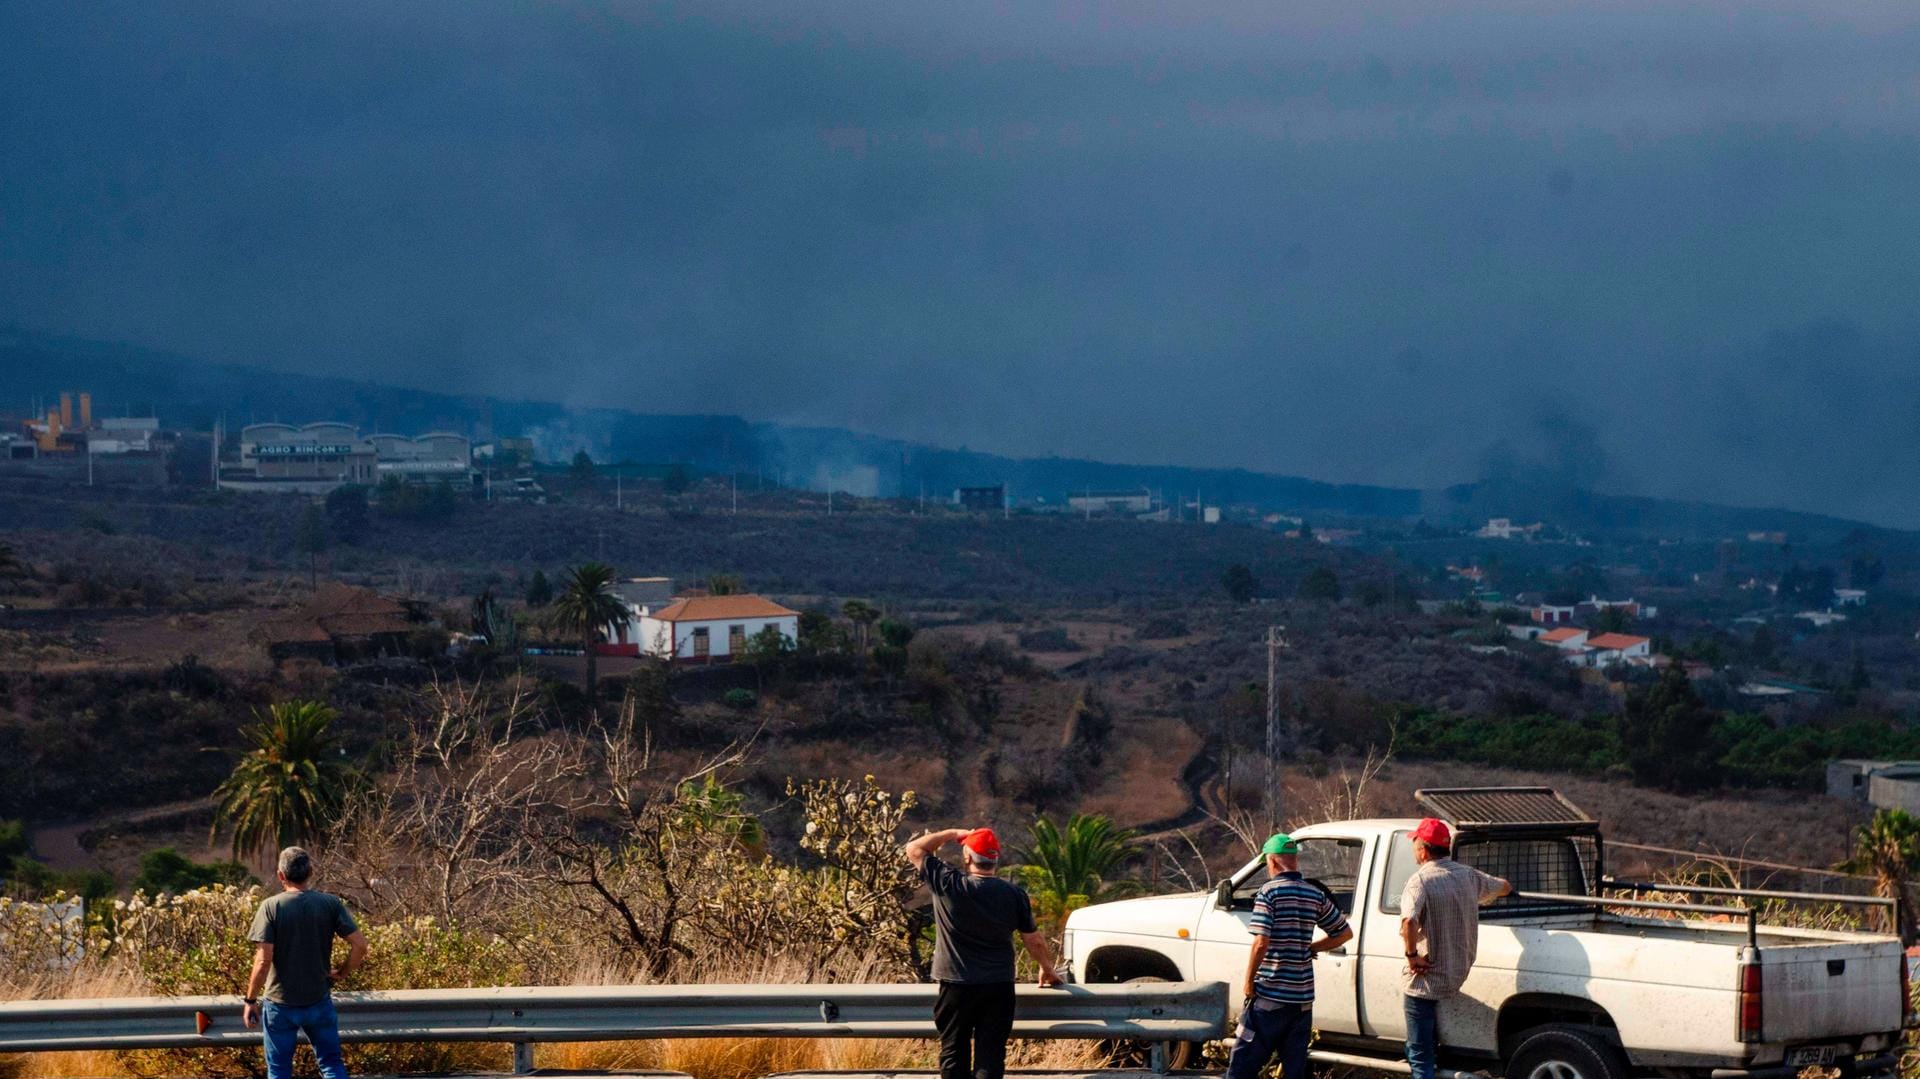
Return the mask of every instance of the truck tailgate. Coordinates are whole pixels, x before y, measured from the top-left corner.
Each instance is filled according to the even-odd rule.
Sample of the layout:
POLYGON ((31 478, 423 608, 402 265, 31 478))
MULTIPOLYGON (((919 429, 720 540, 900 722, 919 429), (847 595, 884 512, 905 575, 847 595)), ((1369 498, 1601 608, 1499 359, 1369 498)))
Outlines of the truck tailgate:
POLYGON ((1896 1030, 1901 1026, 1905 1005, 1900 993, 1903 953, 1896 941, 1882 941, 1761 946, 1763 1016, 1762 1027, 1765 1042, 1801 1042, 1896 1030))

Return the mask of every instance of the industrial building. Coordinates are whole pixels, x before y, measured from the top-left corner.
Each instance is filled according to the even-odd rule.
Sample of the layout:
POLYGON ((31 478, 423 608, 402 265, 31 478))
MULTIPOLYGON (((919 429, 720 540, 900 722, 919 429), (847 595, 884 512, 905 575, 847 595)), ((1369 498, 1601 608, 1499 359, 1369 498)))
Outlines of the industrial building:
POLYGON ((1877 809, 1899 809, 1911 812, 1920 812, 1920 761, 1888 761, 1853 759, 1841 759, 1828 762, 1826 780, 1829 795, 1847 800, 1866 803, 1877 809))
POLYGON ((405 482, 447 481, 462 487, 470 485, 473 474, 471 441, 465 436, 448 432, 433 432, 417 436, 381 433, 363 437, 352 425, 335 422, 319 422, 298 426, 276 422, 251 424, 242 429, 237 465, 221 468, 220 486, 225 489, 271 492, 324 493, 344 484, 375 485, 390 477, 405 482))
POLYGON ((1005 485, 984 486, 962 487, 955 489, 952 500, 955 505, 965 510, 980 512, 1000 512, 1007 508, 1005 485))
POLYGON ((473 470, 473 453, 471 440, 462 435, 441 431, 411 437, 392 434, 376 434, 368 437, 376 457, 376 469, 379 479, 394 476, 407 481, 434 481, 443 479, 463 484, 468 482, 473 470))
POLYGON ((1155 499, 1150 489, 1143 488, 1134 490, 1110 491, 1088 491, 1068 496, 1068 505, 1073 512, 1089 514, 1104 514, 1130 516, 1137 516, 1153 512, 1155 508, 1155 499))
POLYGON ((156 417, 96 417, 91 392, 61 392, 57 405, 33 409, 34 415, 9 431, 0 432, 0 464, 12 473, 70 482, 164 484, 168 478, 168 461, 177 440, 172 433, 163 432, 156 417))

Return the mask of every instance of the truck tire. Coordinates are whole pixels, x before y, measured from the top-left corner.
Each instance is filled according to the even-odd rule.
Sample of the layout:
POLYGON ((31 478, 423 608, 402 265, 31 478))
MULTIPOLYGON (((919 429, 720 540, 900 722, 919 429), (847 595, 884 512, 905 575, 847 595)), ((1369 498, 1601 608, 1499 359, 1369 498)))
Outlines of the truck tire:
MULTIPOLYGON (((1166 1052, 1166 1065, 1169 1070, 1187 1070, 1202 1058, 1204 1052, 1203 1043, 1180 1041, 1167 1041, 1162 1043, 1166 1052)), ((1152 1043, 1142 1040, 1131 1039, 1116 1045, 1114 1055, 1118 1062, 1144 1067, 1150 1063, 1152 1043)), ((1152 975, 1143 975, 1125 979, 1125 984, 1154 983, 1167 983, 1169 979, 1152 975)))
POLYGON ((1618 1049, 1588 1030, 1568 1025, 1547 1025, 1522 1032, 1516 1039, 1505 1068, 1506 1079, 1628 1079, 1631 1070, 1618 1049))

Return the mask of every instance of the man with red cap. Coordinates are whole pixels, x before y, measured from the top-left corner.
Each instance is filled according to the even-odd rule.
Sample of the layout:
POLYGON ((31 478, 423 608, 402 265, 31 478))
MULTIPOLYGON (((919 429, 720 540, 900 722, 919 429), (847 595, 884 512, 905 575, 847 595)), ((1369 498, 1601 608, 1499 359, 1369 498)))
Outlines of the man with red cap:
POLYGON ((1015 959, 1011 939, 1017 932, 1040 969, 1039 984, 1044 987, 1060 984, 1046 940, 1038 930, 1026 892, 996 875, 1002 851, 991 829, 951 829, 927 834, 910 841, 903 851, 930 890, 936 931, 932 974, 940 986, 933 1015, 941 1041, 940 1068, 942 1079, 1001 1079, 1005 1070, 1006 1044, 1014 1018, 1015 959), (953 868, 934 853, 953 841, 961 844, 966 872, 953 868))
POLYGON ((1477 956, 1479 907, 1513 891, 1511 883, 1455 861, 1451 856, 1452 836, 1446 823, 1429 817, 1420 821, 1410 836, 1416 866, 1400 896, 1401 930, 1406 956, 1405 985, 1406 1050, 1412 1079, 1433 1079, 1437 1062, 1439 1002, 1459 992, 1477 956))

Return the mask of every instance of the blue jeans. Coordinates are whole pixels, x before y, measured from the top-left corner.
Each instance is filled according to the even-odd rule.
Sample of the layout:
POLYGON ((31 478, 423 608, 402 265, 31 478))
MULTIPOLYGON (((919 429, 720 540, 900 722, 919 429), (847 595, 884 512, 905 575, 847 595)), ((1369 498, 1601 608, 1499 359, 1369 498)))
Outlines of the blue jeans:
POLYGON ((1227 1075, 1228 1079, 1256 1079, 1275 1052, 1279 1052, 1283 1079, 1306 1079, 1312 1019, 1311 1005, 1285 1004, 1276 1009, 1263 1009, 1249 1005, 1241 1013, 1239 1030, 1231 1053, 1227 1075))
POLYGON ((349 1079, 343 1059, 338 1029, 338 1019, 332 999, 328 997, 314 1004, 297 1007, 266 1001, 262 1003, 262 1023, 268 1079, 292 1079, 294 1053, 298 1034, 304 1031, 313 1049, 322 1075, 326 1079, 349 1079))
POLYGON ((1411 1071, 1411 1079, 1434 1079, 1438 1047, 1437 1024, 1438 1000, 1409 996, 1404 996, 1404 1012, 1407 1030, 1406 1041, 1406 1053, 1411 1071))

